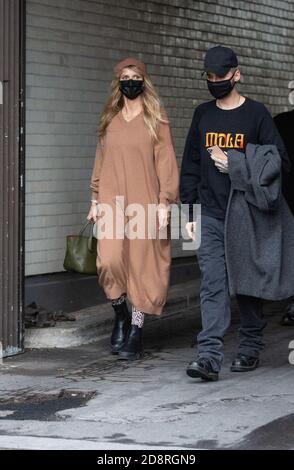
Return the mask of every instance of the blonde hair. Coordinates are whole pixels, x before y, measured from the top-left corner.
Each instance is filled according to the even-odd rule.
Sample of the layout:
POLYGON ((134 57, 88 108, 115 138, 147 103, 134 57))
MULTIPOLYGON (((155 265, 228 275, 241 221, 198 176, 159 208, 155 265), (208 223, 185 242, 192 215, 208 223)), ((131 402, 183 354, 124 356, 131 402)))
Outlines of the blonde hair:
MULTIPOLYGON (((143 77, 144 85, 144 89, 141 95, 142 99, 143 117, 152 140, 156 142, 158 141, 158 126, 159 122, 168 122, 166 118, 164 110, 159 98, 147 74, 143 74, 136 66, 132 65, 125 68, 130 68, 143 77)), ((124 106, 124 98, 119 88, 120 84, 119 82, 121 73, 119 72, 112 81, 111 86, 111 92, 109 97, 102 112, 98 130, 99 138, 103 138, 110 123, 114 117, 124 106)))

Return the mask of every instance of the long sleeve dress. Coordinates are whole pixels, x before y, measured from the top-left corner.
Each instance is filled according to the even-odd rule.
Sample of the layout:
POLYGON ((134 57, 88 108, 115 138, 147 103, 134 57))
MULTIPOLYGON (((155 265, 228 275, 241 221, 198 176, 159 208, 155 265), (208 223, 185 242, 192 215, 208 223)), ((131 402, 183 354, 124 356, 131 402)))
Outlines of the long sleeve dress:
MULTIPOLYGON (((158 227, 158 218, 148 216, 147 208, 149 204, 170 204, 178 202, 179 174, 169 126, 168 123, 159 123, 159 141, 153 144, 144 120, 143 111, 130 121, 125 120, 120 110, 108 127, 105 135, 97 144, 95 159, 90 185, 92 195, 101 205, 108 204, 117 215, 114 219, 114 237, 99 237, 97 245, 97 265, 98 281, 109 299, 116 299, 125 292, 129 300, 136 308, 147 314, 160 315, 166 300, 170 272, 171 254, 170 226, 168 226, 167 237, 160 238, 158 227), (138 238, 126 236, 128 226, 134 228, 131 221, 136 214, 129 204, 140 204, 144 209, 145 227, 137 227, 139 234, 138 238), (123 219, 125 226, 124 234, 118 226, 117 220, 123 219), (150 236, 147 226, 148 222, 152 225, 155 235, 150 236)), ((102 220, 100 215, 97 223, 102 220)))

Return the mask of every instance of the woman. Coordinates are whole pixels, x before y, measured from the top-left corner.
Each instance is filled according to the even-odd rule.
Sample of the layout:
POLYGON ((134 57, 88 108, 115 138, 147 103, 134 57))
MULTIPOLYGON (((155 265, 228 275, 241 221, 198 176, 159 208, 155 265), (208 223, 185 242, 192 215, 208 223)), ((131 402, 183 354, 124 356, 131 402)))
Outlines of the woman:
POLYGON ((170 219, 170 204, 178 201, 179 174, 169 126, 158 97, 148 76, 143 62, 133 58, 128 58, 118 63, 114 69, 115 77, 112 83, 110 96, 103 111, 99 128, 99 136, 90 185, 92 192, 91 206, 87 219, 100 220, 102 205, 108 204, 116 214, 114 218, 113 237, 98 237, 97 252, 97 271, 100 284, 111 301, 115 314, 114 326, 111 337, 112 352, 119 355, 119 359, 139 359, 143 354, 142 328, 145 314, 160 315, 166 300, 171 259, 170 232, 167 227, 170 219), (144 237, 129 237, 127 228, 131 227, 133 216, 130 204, 136 204, 144 208, 144 215, 137 229, 142 232, 142 224, 144 237), (149 204, 154 204, 158 212, 153 222, 148 214, 149 204), (123 218, 124 232, 119 231, 117 220, 123 218), (132 305, 132 316, 127 309, 126 296, 132 305), (156 231, 154 238, 150 237, 150 223, 156 231), (168 235, 164 238, 160 238, 160 233, 165 229, 168 235))

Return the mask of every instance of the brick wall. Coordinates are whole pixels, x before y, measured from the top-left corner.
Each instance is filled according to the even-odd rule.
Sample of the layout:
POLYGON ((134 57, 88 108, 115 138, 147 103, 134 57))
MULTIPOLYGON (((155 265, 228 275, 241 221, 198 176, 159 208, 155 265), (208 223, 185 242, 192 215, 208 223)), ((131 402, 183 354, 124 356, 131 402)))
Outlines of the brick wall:
MULTIPOLYGON (((288 96, 288 81, 294 79, 294 29, 294 2, 283 0, 272 1, 258 0, 249 2, 225 0, 220 1, 164 0, 143 1, 131 0, 27 0, 27 101, 26 236, 26 275, 62 271, 66 235, 78 231, 88 211, 89 190, 88 186, 96 141, 95 131, 98 117, 108 92, 113 66, 118 60, 128 55, 134 55, 144 60, 155 85, 167 109, 171 123, 179 165, 185 139, 194 107, 202 101, 210 98, 201 75, 203 54, 208 47, 219 44, 232 46, 238 54, 243 75, 241 91, 265 103, 273 114, 289 109, 288 96)), ((181 251, 181 243, 176 241, 173 245, 173 256, 182 256, 192 253, 181 251)))

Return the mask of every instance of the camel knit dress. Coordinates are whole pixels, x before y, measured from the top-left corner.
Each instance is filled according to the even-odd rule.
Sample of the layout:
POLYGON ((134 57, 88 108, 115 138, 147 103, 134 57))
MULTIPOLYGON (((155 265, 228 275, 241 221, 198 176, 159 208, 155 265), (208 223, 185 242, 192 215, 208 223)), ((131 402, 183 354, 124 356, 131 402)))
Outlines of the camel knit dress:
MULTIPOLYGON (((166 204, 178 202, 179 174, 170 131, 169 123, 159 123, 159 142, 153 143, 144 120, 143 111, 130 121, 125 120, 120 110, 108 127, 105 135, 97 144, 95 159, 90 185, 92 197, 98 200, 99 204, 109 204, 114 211, 113 238, 99 237, 97 244, 97 266, 98 280, 108 299, 116 299, 125 292, 129 300, 137 309, 147 314, 160 315, 166 300, 170 272, 171 254, 170 225, 168 226, 166 238, 159 238, 158 217, 152 219, 147 212, 148 204, 166 204), (128 227, 136 213, 126 207, 135 203, 140 204, 145 210, 144 214, 145 224, 137 228, 141 236, 130 238, 126 235, 128 227), (123 235, 116 236, 116 224, 122 217, 124 225, 123 235), (148 221, 152 224, 155 236, 148 238, 148 221)), ((101 213, 98 218, 98 225, 101 220, 101 213)))

